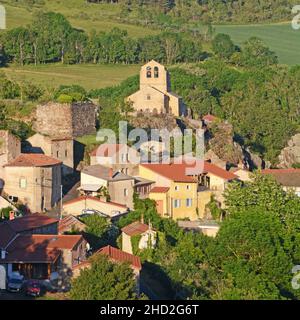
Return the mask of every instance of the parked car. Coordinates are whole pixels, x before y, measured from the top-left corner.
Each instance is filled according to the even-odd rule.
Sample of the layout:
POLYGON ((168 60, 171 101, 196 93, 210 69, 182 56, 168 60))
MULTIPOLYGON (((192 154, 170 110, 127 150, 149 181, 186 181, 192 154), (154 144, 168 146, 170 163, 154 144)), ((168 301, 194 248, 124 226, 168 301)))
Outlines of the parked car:
POLYGON ((26 283, 25 290, 26 295, 34 297, 39 297, 41 295, 42 291, 42 285, 37 281, 31 280, 26 283))
POLYGON ((22 290, 24 282, 23 278, 8 278, 7 285, 7 290, 10 292, 20 292, 22 290))

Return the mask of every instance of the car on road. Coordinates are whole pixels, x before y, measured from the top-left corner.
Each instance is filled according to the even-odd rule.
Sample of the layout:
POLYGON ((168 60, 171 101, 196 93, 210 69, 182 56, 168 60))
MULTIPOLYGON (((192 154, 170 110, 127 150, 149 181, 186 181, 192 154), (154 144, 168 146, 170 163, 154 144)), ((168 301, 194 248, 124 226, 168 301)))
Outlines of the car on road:
POLYGON ((35 297, 39 297, 42 293, 43 286, 37 281, 31 280, 27 282, 25 286, 25 294, 29 296, 35 297))
POLYGON ((19 292, 21 291, 23 287, 24 281, 22 278, 9 278, 7 282, 7 291, 12 292, 19 292))

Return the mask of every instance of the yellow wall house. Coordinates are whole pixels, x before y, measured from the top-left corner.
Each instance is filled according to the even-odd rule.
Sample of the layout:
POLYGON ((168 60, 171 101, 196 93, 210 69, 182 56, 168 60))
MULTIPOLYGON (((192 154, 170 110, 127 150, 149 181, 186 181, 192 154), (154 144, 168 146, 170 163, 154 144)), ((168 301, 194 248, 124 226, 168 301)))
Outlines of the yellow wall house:
POLYGON ((156 201, 158 213, 165 217, 169 217, 175 220, 188 218, 193 221, 205 218, 205 210, 206 206, 210 201, 212 194, 221 195, 226 187, 227 183, 237 178, 235 175, 214 165, 205 162, 204 167, 198 175, 190 176, 186 174, 187 164, 142 164, 139 168, 139 175, 143 178, 155 181, 155 185, 150 193, 149 198, 156 201))

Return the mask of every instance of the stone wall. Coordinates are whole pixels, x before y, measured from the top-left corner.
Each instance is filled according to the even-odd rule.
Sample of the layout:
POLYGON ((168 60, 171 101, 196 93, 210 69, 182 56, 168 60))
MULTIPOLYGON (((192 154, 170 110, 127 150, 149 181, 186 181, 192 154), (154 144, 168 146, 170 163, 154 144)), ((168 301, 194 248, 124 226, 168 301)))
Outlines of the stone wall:
POLYGON ((77 137, 89 134, 94 134, 96 131, 95 127, 96 119, 96 108, 94 104, 88 102, 84 103, 63 104, 51 102, 50 103, 38 106, 36 113, 36 120, 34 126, 34 130, 42 134, 47 135, 53 138, 70 138, 77 137))

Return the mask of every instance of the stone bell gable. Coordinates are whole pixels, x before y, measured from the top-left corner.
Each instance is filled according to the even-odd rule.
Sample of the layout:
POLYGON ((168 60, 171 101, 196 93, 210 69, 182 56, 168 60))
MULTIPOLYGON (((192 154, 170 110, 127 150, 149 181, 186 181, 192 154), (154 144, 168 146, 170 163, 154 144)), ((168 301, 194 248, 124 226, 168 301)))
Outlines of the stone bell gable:
POLYGON ((187 109, 183 102, 182 98, 171 91, 171 82, 169 73, 165 67, 156 61, 153 60, 141 67, 140 76, 140 90, 128 97, 126 101, 131 103, 136 113, 140 113, 163 114, 171 114, 176 117, 185 116, 187 115, 187 109))
POLYGON ((92 102, 74 103, 67 103, 63 104, 52 102, 46 103, 48 104, 38 106, 36 112, 36 121, 34 125, 34 130, 44 135, 50 136, 52 138, 72 138, 90 134, 95 134, 96 130, 96 107, 92 102))

